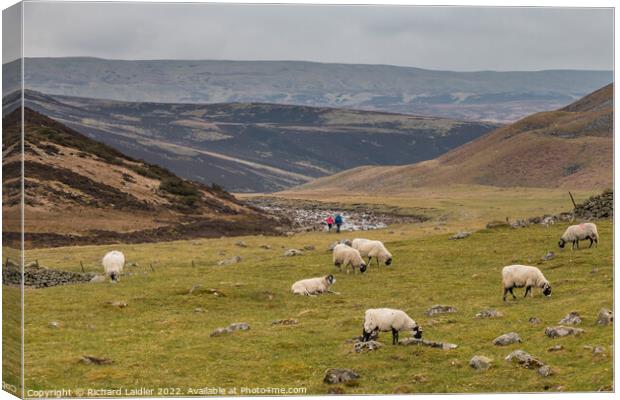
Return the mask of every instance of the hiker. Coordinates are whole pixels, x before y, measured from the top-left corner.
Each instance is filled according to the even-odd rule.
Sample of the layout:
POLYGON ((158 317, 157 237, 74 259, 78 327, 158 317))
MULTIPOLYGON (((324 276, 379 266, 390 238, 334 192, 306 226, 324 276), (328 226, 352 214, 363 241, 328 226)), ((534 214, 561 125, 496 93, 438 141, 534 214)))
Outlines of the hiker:
POLYGON ((328 232, 330 232, 334 223, 334 219, 333 216, 329 215, 326 220, 326 221, 328 228, 328 232))
POLYGON ((337 214, 335 218, 335 222, 337 229, 337 233, 340 233, 341 226, 343 223, 343 219, 341 215, 339 214, 337 214))

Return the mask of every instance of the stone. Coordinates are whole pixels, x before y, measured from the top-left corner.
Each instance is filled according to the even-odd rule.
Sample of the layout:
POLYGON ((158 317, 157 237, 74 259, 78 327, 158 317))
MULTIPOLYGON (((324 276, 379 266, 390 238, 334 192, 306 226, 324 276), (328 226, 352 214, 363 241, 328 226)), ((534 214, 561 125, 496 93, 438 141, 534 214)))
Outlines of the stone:
POLYGON ((484 370, 488 369, 491 365, 492 359, 489 358, 485 356, 476 355, 474 356, 473 356, 469 363, 470 366, 475 369, 484 370))
POLYGON ((102 283, 107 281, 107 279, 105 275, 99 274, 94 276, 93 276, 91 280, 88 282, 93 283, 102 283))
POLYGON ((554 352, 563 350, 565 348, 561 345, 557 344, 547 349, 548 352, 554 352))
POLYGON ((559 324, 563 324, 576 325, 581 323, 582 321, 578 313, 573 311, 566 315, 563 319, 559 321, 559 324))
POLYGON ((200 307, 198 307, 194 309, 194 313, 205 313, 205 309, 200 307))
POLYGON ((493 343, 496 345, 502 346, 511 344, 515 343, 519 343, 522 341, 517 333, 512 332, 500 336, 494 339, 493 343))
POLYGON ((577 328, 562 326, 557 326, 555 327, 546 327, 544 332, 546 336, 551 338, 562 337, 572 335, 577 336, 583 333, 585 330, 577 328))
POLYGON ((84 364, 91 365, 100 365, 111 364, 112 360, 104 358, 87 355, 80 357, 80 362, 84 364))
POLYGON ((289 249, 285 251, 283 255, 288 257, 297 256, 303 255, 303 252, 301 250, 295 249, 289 249))
POLYGON ((282 325, 286 326, 290 325, 294 325, 298 324, 298 320, 294 319, 278 319, 280 320, 276 320, 272 321, 272 325, 282 325))
POLYGON ((605 349, 601 346, 597 346, 591 351, 596 355, 603 354, 605 353, 605 349))
POLYGON ((457 312, 456 308, 452 307, 453 306, 441 305, 435 305, 433 306, 427 310, 425 314, 430 317, 439 314, 449 313, 453 313, 457 312))
POLYGON ((535 317, 530 317, 528 320, 529 323, 536 325, 536 324, 540 324, 541 322, 541 320, 539 318, 535 317))
POLYGON ((263 249, 268 250, 272 248, 270 247, 272 246, 264 244, 259 246, 262 250, 263 249))
POLYGON ((215 337, 224 335, 229 334, 236 331, 243 330, 249 330, 250 326, 246 323, 240 322, 242 323, 235 323, 231 324, 227 327, 223 328, 218 328, 211 333, 210 335, 211 337, 215 337))
POLYGON ((354 344, 354 348, 357 353, 374 351, 384 346, 383 345, 383 344, 379 342, 375 341, 368 341, 366 342, 358 342, 354 344))
POLYGON ((217 328, 217 329, 212 332, 211 332, 210 336, 213 337, 215 337, 223 335, 230 333, 230 331, 226 328, 217 328))
POLYGON ((544 261, 548 261, 554 258, 555 258, 555 253, 553 251, 549 251, 545 256, 541 257, 541 260, 544 261))
POLYGON ((52 328, 56 328, 56 329, 61 327, 61 325, 59 321, 52 321, 47 325, 52 328))
POLYGON ((476 318, 499 318, 503 316, 504 315, 500 312, 494 309, 486 309, 476 314, 476 318))
POLYGON ((315 246, 311 245, 305 245, 304 248, 304 250, 309 251, 314 251, 316 249, 315 246))
POLYGON ((349 239, 341 239, 343 240, 338 240, 330 244, 327 249, 328 251, 332 251, 335 247, 336 245, 340 244, 344 244, 348 246, 350 246, 352 245, 352 241, 349 239))
POLYGON ((539 367, 537 371, 539 375, 545 377, 549 376, 553 374, 553 372, 550 366, 546 365, 542 365, 544 366, 539 367))
POLYGON ((608 325, 613 324, 614 317, 613 312, 605 308, 602 308, 599 312, 597 318, 597 324, 600 325, 608 325))
POLYGON ((542 361, 532 356, 528 353, 522 350, 515 350, 506 357, 505 360, 511 362, 515 362, 522 366, 526 368, 539 368, 545 365, 542 361))
POLYGON ((243 241, 238 241, 234 243, 236 244, 235 245, 239 247, 245 248, 249 246, 243 241))
POLYGON ((339 386, 335 386, 337 387, 330 387, 328 391, 326 392, 329 394, 339 394, 337 395, 345 394, 345 390, 341 387, 339 386))
POLYGON ((423 339, 409 338, 399 340, 398 345, 423 345, 428 347, 439 348, 446 350, 455 349, 459 346, 451 343, 441 342, 437 342, 423 339))
POLYGON ((470 236, 471 234, 471 232, 466 231, 462 231, 453 235, 448 239, 453 240, 457 240, 466 238, 470 236))
POLYGON ((354 381, 360 378, 360 375, 354 371, 350 369, 334 368, 329 368, 325 373, 324 379, 324 383, 329 384, 345 383, 347 382, 354 381))
POLYGON ((124 301, 108 301, 106 304, 112 307, 123 308, 127 307, 128 305, 128 303, 124 301))
POLYGON ((239 256, 235 256, 233 257, 221 260, 216 264, 219 266, 223 266, 235 264, 241 261, 243 259, 239 256))

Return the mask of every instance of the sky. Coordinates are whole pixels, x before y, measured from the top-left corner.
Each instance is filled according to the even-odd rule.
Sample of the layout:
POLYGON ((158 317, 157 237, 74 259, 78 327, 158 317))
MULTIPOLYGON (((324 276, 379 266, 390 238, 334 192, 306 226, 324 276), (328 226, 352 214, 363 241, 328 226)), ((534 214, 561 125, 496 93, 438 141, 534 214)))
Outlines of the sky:
MULTIPOLYGON (((207 59, 230 60, 296 60, 343 63, 384 64, 456 71, 502 70, 585 69, 608 70, 613 69, 613 9, 565 8, 515 8, 380 6, 259 5, 203 4, 75 3, 28 2, 24 10, 24 54, 29 57, 89 56, 118 59, 207 59)), ((3 63, 17 57, 19 46, 13 51, 4 49, 3 63)), ((11 32, 11 25, 7 26, 5 17, 4 32, 11 32)))

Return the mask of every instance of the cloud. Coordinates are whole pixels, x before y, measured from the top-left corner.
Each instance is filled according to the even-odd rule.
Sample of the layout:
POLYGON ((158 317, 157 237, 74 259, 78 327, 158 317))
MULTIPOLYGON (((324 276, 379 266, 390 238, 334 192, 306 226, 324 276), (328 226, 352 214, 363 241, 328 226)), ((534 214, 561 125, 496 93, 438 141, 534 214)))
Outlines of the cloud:
POLYGON ((65 3, 27 2, 25 6, 25 54, 30 57, 89 56, 120 59, 223 59, 246 60, 301 60, 325 62, 388 64, 450 70, 612 69, 613 65, 613 9, 559 8, 510 8, 378 6, 267 5, 127 3, 65 3))

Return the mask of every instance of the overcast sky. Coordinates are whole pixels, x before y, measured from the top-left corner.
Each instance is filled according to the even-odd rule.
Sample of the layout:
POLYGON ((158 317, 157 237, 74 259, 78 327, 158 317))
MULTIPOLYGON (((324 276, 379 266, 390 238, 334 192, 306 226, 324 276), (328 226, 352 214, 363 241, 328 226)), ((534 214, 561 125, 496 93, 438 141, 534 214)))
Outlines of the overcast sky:
MULTIPOLYGON (((613 69, 613 11, 608 9, 524 8, 476 8, 389 6, 227 5, 201 4, 53 3, 41 2, 25 4, 25 55, 29 57, 89 56, 119 59, 217 59, 240 60, 301 60, 327 62, 387 64, 447 70, 613 69)), ((4 55, 4 61, 16 55, 4 55)))

